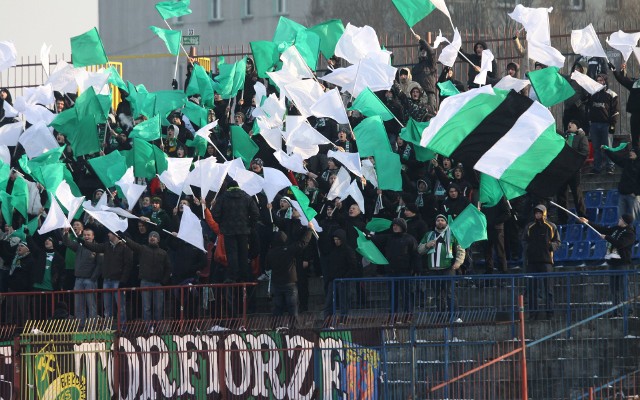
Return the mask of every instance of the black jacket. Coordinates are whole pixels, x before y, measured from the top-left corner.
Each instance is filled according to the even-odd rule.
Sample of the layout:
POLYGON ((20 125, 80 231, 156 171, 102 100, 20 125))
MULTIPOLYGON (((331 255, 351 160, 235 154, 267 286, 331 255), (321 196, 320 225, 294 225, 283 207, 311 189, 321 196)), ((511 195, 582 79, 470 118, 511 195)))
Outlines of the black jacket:
POLYGON ((341 230, 336 232, 336 236, 341 239, 342 243, 340 246, 332 245, 332 249, 327 256, 327 264, 328 268, 326 272, 325 283, 327 285, 335 279, 355 277, 359 276, 357 269, 357 261, 355 251, 345 243, 345 238, 344 231, 341 230))
POLYGON ((407 233, 397 233, 378 235, 374 236, 372 240, 382 252, 388 261, 390 273, 395 276, 409 275, 415 273, 419 273, 422 269, 420 257, 417 250, 418 244, 415 238, 407 233))
POLYGON ((213 207, 212 216, 220 225, 220 230, 223 235, 248 235, 258 222, 260 217, 257 205, 249 195, 237 187, 230 187, 220 198, 213 207))
POLYGON ((272 242, 272 247, 267 254, 266 259, 266 265, 271 268, 272 272, 271 279, 271 285, 276 286, 297 283, 296 260, 299 257, 310 242, 312 231, 307 228, 301 238, 297 242, 286 244, 286 236, 282 232, 278 232, 277 236, 272 242))
POLYGON ((620 257, 619 259, 612 258, 607 260, 608 264, 614 268, 618 268, 632 265, 632 249, 635 242, 635 238, 636 234, 633 226, 620 227, 616 225, 608 227, 595 224, 591 224, 596 230, 605 235, 605 240, 611 244, 612 248, 616 249, 620 257))
POLYGON ((621 86, 625 87, 629 92, 629 96, 627 100, 626 107, 626 111, 632 114, 640 111, 640 83, 635 82, 639 82, 629 78, 623 74, 623 72, 616 70, 614 72, 614 76, 621 86))
POLYGON ((552 222, 547 221, 545 216, 542 220, 530 222, 526 227, 524 231, 524 239, 527 245, 526 255, 528 264, 553 264, 553 252, 560 247, 560 240, 557 228, 552 222))
POLYGON ((420 51, 424 51, 426 55, 425 57, 419 57, 419 62, 415 64, 412 70, 412 76, 414 81, 419 83, 426 93, 436 93, 437 69, 437 62, 435 49, 428 44, 425 40, 420 39, 419 43, 420 51))
MULTIPOLYGON (((31 279, 34 284, 42 282, 45 273, 47 253, 48 251, 39 245, 31 236, 27 236, 27 242, 35 261, 33 268, 31 272, 32 276, 31 279)), ((65 263, 64 258, 58 251, 52 250, 54 254, 51 266, 51 278, 53 289, 56 290, 60 289, 59 280, 65 268, 65 263)))
POLYGON ((167 252, 159 247, 158 246, 142 245, 135 242, 130 238, 126 240, 126 244, 133 252, 138 253, 139 259, 139 279, 151 282, 165 284, 169 284, 171 273, 171 264, 167 252))
POLYGON ((96 243, 95 241, 91 243, 83 242, 83 246, 91 251, 104 254, 102 265, 102 275, 103 279, 114 280, 118 281, 122 283, 128 282, 131 270, 133 266, 133 253, 131 249, 126 246, 124 242, 120 242, 114 247, 109 241, 105 243, 96 243))
POLYGON ((612 126, 615 126, 619 117, 619 98, 617 94, 607 88, 606 88, 591 96, 588 105, 588 118, 590 122, 607 123, 612 126))
POLYGON ((635 160, 631 160, 628 156, 623 156, 616 152, 605 150, 606 155, 616 164, 622 168, 622 172, 620 180, 618 184, 618 190, 620 194, 627 195, 629 194, 640 195, 640 158, 636 158, 635 160))

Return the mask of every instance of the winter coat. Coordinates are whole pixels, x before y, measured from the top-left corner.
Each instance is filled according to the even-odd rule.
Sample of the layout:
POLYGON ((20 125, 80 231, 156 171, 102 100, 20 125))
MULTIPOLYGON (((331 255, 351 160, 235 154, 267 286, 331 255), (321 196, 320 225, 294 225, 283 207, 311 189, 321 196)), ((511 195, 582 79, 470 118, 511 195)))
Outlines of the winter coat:
POLYGON ((231 187, 221 196, 213 207, 212 216, 218 223, 220 227, 220 232, 225 235, 248 235, 255 226, 259 220, 259 210, 256 204, 248 194, 236 187, 231 187))
POLYGON ((34 256, 35 261, 33 270, 31 271, 32 277, 32 281, 34 284, 42 282, 44 278, 45 271, 47 260, 47 253, 53 252, 53 259, 51 263, 51 281, 54 291, 60 288, 59 283, 59 279, 64 272, 65 266, 65 261, 63 256, 57 251, 53 250, 49 251, 39 245, 31 236, 27 236, 27 242, 32 255, 34 256))
POLYGON ((338 230, 331 237, 338 237, 342 243, 339 247, 333 244, 331 249, 327 256, 327 276, 325 276, 325 285, 336 279, 355 277, 357 276, 357 261, 355 252, 346 242, 346 235, 344 230, 338 230))
POLYGON ((619 98, 617 94, 606 88, 598 92, 591 96, 591 98, 588 104, 588 118, 590 122, 605 123, 609 124, 611 126, 615 126, 619 117, 619 98))
POLYGON ((76 252, 74 269, 76 278, 83 278, 95 281, 100 277, 102 257, 95 253, 94 251, 90 250, 83 245, 84 241, 72 241, 69 237, 69 232, 63 235, 63 244, 76 252))
POLYGON ((91 251, 104 254, 102 265, 102 277, 106 280, 115 280, 123 283, 128 282, 131 270, 133 267, 133 252, 128 248, 124 242, 120 242, 114 246, 110 241, 104 243, 98 243, 94 242, 90 243, 83 243, 83 246, 91 251))
POLYGON ((436 50, 428 44, 424 39, 420 39, 419 42, 420 52, 424 51, 426 55, 425 57, 420 57, 418 63, 414 65, 412 72, 413 80, 421 85, 426 93, 436 93, 437 69, 436 50))
POLYGON ((312 230, 306 229, 304 233, 300 239, 292 243, 287 243, 287 236, 282 232, 276 233, 276 237, 272 241, 272 247, 268 252, 266 258, 266 265, 272 270, 271 283, 274 287, 298 282, 297 281, 297 258, 300 257, 311 239, 312 230))
POLYGON ((389 270, 392 276, 396 276, 409 275, 420 272, 422 267, 420 258, 417 250, 418 244, 415 238, 406 232, 394 233, 389 234, 375 235, 372 240, 385 256, 389 263, 389 270))
POLYGON ((605 240, 610 243, 612 249, 616 249, 620 259, 612 258, 608 259, 607 263, 616 270, 622 267, 628 267, 632 265, 632 249, 635 242, 636 233, 634 228, 631 224, 625 227, 621 227, 617 225, 608 227, 596 224, 591 224, 597 231, 605 235, 605 240))
POLYGON ((631 160, 628 156, 623 156, 616 152, 605 150, 605 154, 616 164, 623 168, 618 186, 618 192, 623 195, 640 195, 640 158, 636 158, 635 160, 631 160))
POLYGON ((526 254, 528 264, 554 264, 553 252, 559 248, 561 243, 556 225, 546 219, 546 210, 541 220, 534 220, 527 225, 524 230, 524 239, 527 245, 526 254))
POLYGON ((126 242, 126 244, 134 253, 138 253, 139 259, 139 279, 155 283, 168 284, 171 276, 171 264, 167 252, 158 246, 142 245, 129 238, 126 242))
POLYGON ((621 86, 625 87, 629 92, 629 96, 627 100, 626 107, 626 111, 632 114, 640 112, 640 80, 635 80, 628 78, 622 71, 614 70, 614 76, 621 86))

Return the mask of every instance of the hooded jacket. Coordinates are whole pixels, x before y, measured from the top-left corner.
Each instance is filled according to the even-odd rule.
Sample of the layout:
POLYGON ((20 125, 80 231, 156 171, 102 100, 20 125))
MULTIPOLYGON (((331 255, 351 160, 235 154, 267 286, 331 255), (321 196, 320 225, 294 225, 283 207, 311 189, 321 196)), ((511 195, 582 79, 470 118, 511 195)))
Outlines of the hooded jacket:
POLYGON ((632 194, 636 195, 640 195, 640 157, 633 160, 626 156, 619 155, 619 152, 614 152, 609 150, 605 150, 605 153, 614 163, 622 168, 622 172, 618 186, 618 192, 623 195, 628 195, 632 194))
MULTIPOLYGON (((470 62, 468 70, 468 82, 469 87, 477 87, 478 85, 473 82, 478 73, 473 66, 481 67, 481 62, 482 56, 475 53, 475 49, 478 45, 482 45, 484 49, 488 49, 486 42, 482 41, 477 41, 474 45, 472 53, 468 53, 464 52, 463 53, 469 61, 463 58, 462 59, 466 62, 470 62)), ((496 60, 492 60, 492 71, 487 73, 487 78, 488 80, 496 78, 496 72, 498 71, 497 64, 496 60)))
POLYGON ((327 257, 327 263, 328 269, 325 281, 325 286, 335 279, 348 278, 357 276, 357 261, 355 251, 346 243, 346 233, 343 229, 338 229, 333 232, 331 239, 335 237, 339 238, 341 242, 340 246, 333 245, 327 257))
MULTIPOLYGON (((605 123, 609 124, 611 126, 615 126, 619 117, 619 99, 618 95, 607 87, 591 96, 588 105, 588 116, 590 122, 605 123)), ((605 79, 605 86, 606 84, 606 77, 605 79)))
POLYGON ((272 270, 271 283, 274 287, 288 284, 292 284, 297 282, 296 260, 302 253, 309 243, 312 232, 310 229, 306 229, 301 238, 297 241, 293 243, 287 243, 287 235, 281 231, 275 233, 275 236, 271 243, 271 248, 267 254, 266 259, 266 266, 272 270))
POLYGON ((420 52, 425 56, 420 56, 418 63, 413 66, 412 73, 414 81, 420 84, 426 93, 436 93, 437 69, 435 49, 428 44, 424 39, 420 39, 419 44, 420 52))
POLYGON ((610 245, 610 250, 615 249, 620 257, 621 258, 611 258, 606 261, 612 267, 616 269, 627 267, 632 265, 632 249, 635 242, 636 233, 634 227, 630 225, 623 227, 616 225, 608 227, 596 224, 591 224, 597 231, 605 235, 605 239, 610 245))
POLYGON ((533 209, 542 211, 543 214, 540 220, 535 219, 526 226, 523 233, 525 241, 527 245, 526 254, 528 264, 549 264, 554 265, 553 252, 559 248, 561 243, 558 231, 556 225, 547 220, 547 208, 543 205, 538 205, 533 209))
POLYGON ((249 195, 236 186, 233 186, 228 189, 214 205, 212 213, 213 218, 219 223, 221 233, 225 235, 248 235, 258 222, 260 217, 257 205, 249 195))
POLYGON ((622 71, 614 70, 614 76, 621 86, 625 87, 629 92, 629 96, 627 100, 626 107, 626 111, 632 114, 640 112, 640 80, 635 80, 628 78, 622 71))
POLYGON ((127 239, 126 244, 133 252, 138 253, 139 259, 139 279, 155 283, 168 284, 171 276, 171 266, 169 257, 166 251, 162 249, 157 245, 142 245, 136 242, 131 239, 127 239))
POLYGON ((402 219, 394 219, 394 224, 400 227, 402 232, 379 235, 375 235, 372 240, 377 247, 382 251, 389 263, 389 273, 393 276, 404 276, 416 273, 420 273, 422 268, 420 257, 418 253, 418 243, 410 234, 406 233, 406 222, 402 219))

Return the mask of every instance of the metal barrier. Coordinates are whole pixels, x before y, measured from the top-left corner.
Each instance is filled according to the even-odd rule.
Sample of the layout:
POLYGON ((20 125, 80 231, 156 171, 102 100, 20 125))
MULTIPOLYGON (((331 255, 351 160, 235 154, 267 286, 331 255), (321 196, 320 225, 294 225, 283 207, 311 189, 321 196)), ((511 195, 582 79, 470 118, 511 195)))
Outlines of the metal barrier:
POLYGON ((640 399, 640 369, 633 372, 608 382, 598 387, 593 387, 589 388, 589 391, 575 400, 582 400, 586 399, 593 400, 620 399, 640 399))
POLYGON ((113 319, 113 329, 120 330, 133 329, 137 331, 148 331, 164 329, 175 320, 185 325, 187 321, 202 320, 224 321, 229 324, 242 324, 246 322, 248 293, 257 284, 253 283, 238 283, 236 284, 219 284, 176 286, 144 287, 74 291, 31 292, 23 293, 3 293, 0 297, 0 325, 14 323, 21 327, 29 320, 63 319, 67 317, 78 319, 82 327, 85 320, 101 316, 113 319))
MULTIPOLYGON (((421 325, 428 324, 491 320, 496 313, 500 320, 516 321, 516 303, 519 295, 524 294, 526 309, 532 319, 561 321, 568 326, 573 322, 583 319, 617 304, 640 295, 640 271, 632 270, 555 273, 408 277, 334 279, 332 288, 333 312, 334 316, 348 316, 387 315, 390 323, 403 322, 421 325)), ((624 333, 628 333, 628 315, 633 311, 630 305, 618 310, 624 324, 624 333)))

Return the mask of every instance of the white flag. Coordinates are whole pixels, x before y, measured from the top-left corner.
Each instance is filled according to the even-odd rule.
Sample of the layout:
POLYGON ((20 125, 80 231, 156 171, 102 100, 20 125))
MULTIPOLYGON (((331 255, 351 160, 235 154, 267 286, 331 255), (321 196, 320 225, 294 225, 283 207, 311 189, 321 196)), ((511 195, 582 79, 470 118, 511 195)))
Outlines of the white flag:
MULTIPOLYGON (((67 211, 67 221, 71 222, 75 216, 76 213, 81 206, 84 201, 85 197, 75 197, 71 191, 69 184, 64 179, 59 185, 55 192, 55 196, 60 203, 67 211)), ((105 196, 107 194, 102 194, 105 196)))
POLYGON ((4 125, 0 127, 0 145, 12 146, 16 146, 18 142, 20 136, 24 129, 24 122, 22 121, 4 125))
POLYGON ((54 90, 64 93, 72 93, 76 92, 78 87, 75 78, 76 72, 72 65, 69 64, 62 60, 60 60, 56 65, 53 71, 45 83, 51 84, 54 90))
POLYGON ((93 206, 91 200, 86 200, 82 205, 84 210, 87 211, 87 210, 92 211, 104 211, 104 209, 109 208, 107 205, 108 199, 108 195, 104 192, 101 197, 99 199, 95 206, 93 206))
POLYGON ((546 8, 529 8, 519 4, 515 6, 514 12, 507 14, 517 22, 521 23, 527 32, 527 42, 533 41, 550 46, 551 46, 550 35, 549 15, 552 11, 554 7, 546 8))
POLYGON ((16 49, 13 43, 5 41, 0 41, 0 72, 7 70, 7 69, 16 65, 17 53, 16 49))
POLYGON ((442 64, 449 67, 453 67, 458 56, 458 53, 461 47, 461 37, 457 28, 454 28, 454 34, 453 41, 442 50, 438 59, 442 64))
POLYGON ((307 117, 313 115, 311 108, 323 94, 323 90, 321 85, 313 79, 305 79, 290 83, 285 86, 286 96, 291 99, 302 116, 307 117))
POLYGON ((626 33, 620 30, 611 35, 606 41, 611 47, 621 52, 623 56, 625 62, 627 62, 634 48, 637 44, 640 39, 640 32, 632 33, 626 33))
POLYGON ((261 106, 263 101, 267 98, 267 92, 266 88, 263 83, 258 81, 254 85, 255 97, 256 109, 261 106))
POLYGON ((107 72, 103 69, 96 72, 90 72, 81 68, 75 69, 75 79, 81 93, 85 91, 92 86, 96 94, 105 95, 109 95, 109 87, 107 84, 111 72, 107 72))
POLYGON ((530 59, 537 61, 548 66, 554 66, 559 68, 563 67, 565 62, 565 58, 560 51, 549 45, 548 45, 534 41, 528 41, 528 55, 530 59))
MULTIPOLYGON (((48 126, 53 120, 56 116, 50 110, 43 106, 39 105, 31 104, 27 104, 24 97, 20 96, 15 100, 14 105, 15 109, 23 114, 25 118, 30 124, 35 124, 40 122, 48 126)), ((52 128, 51 132, 54 130, 52 128)))
POLYGON ((364 177, 376 188, 378 187, 377 176, 375 171, 375 167, 372 162, 368 159, 364 159, 363 161, 362 159, 362 172, 364 177))
POLYGON ((210 138, 210 130, 217 126, 218 124, 218 120, 216 120, 204 126, 197 131, 196 130, 195 136, 199 136, 203 138, 209 143, 213 145, 213 143, 210 138))
POLYGON ((367 86, 372 92, 390 89, 394 81, 397 68, 394 67, 385 63, 381 63, 369 58, 360 61, 359 68, 356 72, 356 76, 351 85, 347 85, 346 90, 349 91, 356 98, 367 86))
POLYGON ((172 192, 179 195, 181 194, 193 160, 189 158, 178 158, 170 157, 167 158, 168 166, 167 170, 164 171, 158 176, 161 182, 172 192))
POLYGON ((358 205, 363 214, 365 212, 364 198, 362 194, 362 193, 359 188, 357 180, 354 179, 351 183, 348 189, 348 193, 354 200, 358 205))
POLYGON ((329 150, 327 156, 334 158, 350 171, 359 177, 362 177, 362 168, 359 153, 353 153, 337 151, 329 150))
POLYGON ((439 44, 445 43, 443 42, 449 43, 448 39, 446 39, 443 35, 442 37, 442 32, 443 31, 439 30, 439 33, 435 39, 433 45, 434 48, 437 48, 441 45, 439 44))
POLYGON ((633 52, 638 62, 640 63, 640 47, 634 47, 633 52))
POLYGON ((329 191, 327 195, 327 199, 332 200, 338 198, 345 199, 349 194, 349 189, 351 178, 348 171, 342 166, 337 173, 336 178, 329 191))
MULTIPOLYGON (((128 220, 120 218, 117 214, 109 211, 97 211, 87 210, 85 207, 85 212, 91 216, 100 223, 113 233, 119 232, 125 232, 128 227, 128 220)), ((103 197, 107 195, 104 193, 103 197)))
POLYGON ((571 79, 575 81, 582 87, 590 94, 592 95, 605 88, 605 86, 599 83, 591 78, 587 75, 579 72, 575 70, 571 75, 571 79))
POLYGON ((607 58, 607 56, 594 29, 592 24, 590 24, 582 30, 572 30, 571 37, 571 43, 573 51, 578 54, 585 56, 607 58))
POLYGON ((142 194, 146 189, 146 185, 136 184, 134 176, 133 165, 127 169, 125 173, 115 184, 120 187, 120 189, 125 197, 127 201, 128 206, 128 210, 131 210, 135 205, 142 194))
POLYGON ((5 114, 4 115, 5 118, 10 118, 17 117, 19 113, 18 112, 12 105, 5 101, 3 101, 3 109, 5 114))
POLYGON ((292 132, 291 131, 285 143, 289 146, 296 147, 309 147, 314 145, 329 144, 331 143, 327 138, 315 129, 306 121, 299 126, 292 132))
POLYGON ((305 174, 307 173, 306 169, 305 169, 303 164, 303 160, 300 155, 296 154, 289 156, 281 150, 273 152, 274 156, 283 167, 294 172, 305 174))
POLYGON ((358 65, 353 65, 343 68, 337 68, 320 78, 324 81, 335 85, 341 87, 341 91, 345 92, 348 86, 353 86, 353 83, 356 78, 356 74, 358 71, 358 65))
POLYGON ((206 197, 209 191, 218 192, 232 164, 230 162, 226 162, 223 164, 216 163, 214 158, 206 158, 195 163, 195 168, 188 174, 183 191, 188 194, 187 189, 190 189, 187 185, 192 185, 201 188, 201 197, 206 197))
MULTIPOLYGON (((270 147, 275 150, 282 150, 282 131, 278 128, 264 128, 260 127, 260 134, 265 140, 270 147)), ((261 119, 256 119, 259 121, 261 119)), ((260 125, 260 122, 257 123, 260 125)))
POLYGON ((262 123, 266 125, 270 128, 282 127, 285 113, 286 113, 285 96, 278 98, 273 92, 263 101, 261 106, 255 108, 252 115, 257 118, 262 117, 263 119, 262 123))
POLYGON ((296 47, 292 45, 287 48, 281 55, 280 58, 283 63, 282 70, 287 71, 288 75, 294 76, 298 79, 313 78, 311 71, 303 58, 296 47))
POLYGON ((48 77, 50 74, 50 52, 52 45, 46 46, 48 45, 44 42, 40 50, 40 55, 41 63, 46 74, 48 77))
POLYGON ((281 171, 273 168, 267 167, 263 167, 264 184, 263 189, 269 202, 273 201, 277 193, 292 184, 285 174, 281 171))
POLYGON ((495 88, 505 90, 513 90, 517 92, 522 90, 529 85, 530 85, 530 81, 511 77, 510 75, 507 75, 501 79, 498 83, 494 85, 495 88))
POLYGON ((51 84, 46 84, 38 86, 31 88, 25 88, 24 93, 24 100, 27 104, 36 105, 34 104, 50 105, 54 103, 55 99, 53 91, 53 88, 51 84))
POLYGON ((328 117, 333 119, 340 124, 348 124, 349 122, 343 102, 338 90, 336 88, 326 92, 311 106, 310 110, 315 117, 328 117))
POLYGON ((0 145, 0 160, 6 164, 10 164, 11 162, 11 154, 7 145, 0 145))
POLYGON ((449 11, 446 5, 444 0, 430 0, 433 5, 439 10, 446 15, 449 20, 451 24, 452 23, 451 16, 449 11))
POLYGON ((51 198, 51 204, 46 218, 42 225, 38 230, 39 235, 43 235, 58 228, 70 228, 71 226, 55 198, 51 198))
POLYGON ((183 207, 183 212, 177 237, 199 249, 205 252, 201 222, 199 218, 193 213, 188 206, 183 207))
POLYGON ((264 182, 264 178, 255 173, 254 172, 239 168, 233 170, 235 171, 230 171, 230 176, 239 184, 239 188, 251 196, 255 195, 263 190, 264 182))
POLYGON ((370 52, 380 51, 380 46, 377 34, 371 26, 357 27, 348 23, 343 33, 337 43, 335 49, 335 55, 344 59, 352 64, 356 64, 363 59, 370 52))
POLYGON ((481 85, 486 85, 487 72, 492 72, 492 61, 495 59, 492 53, 488 48, 482 51, 480 71, 474 79, 474 83, 481 85))
POLYGON ((53 136, 53 135, 47 126, 41 122, 37 122, 24 132, 19 138, 19 142, 24 148, 29 159, 40 155, 45 152, 59 147, 59 145, 53 136))

